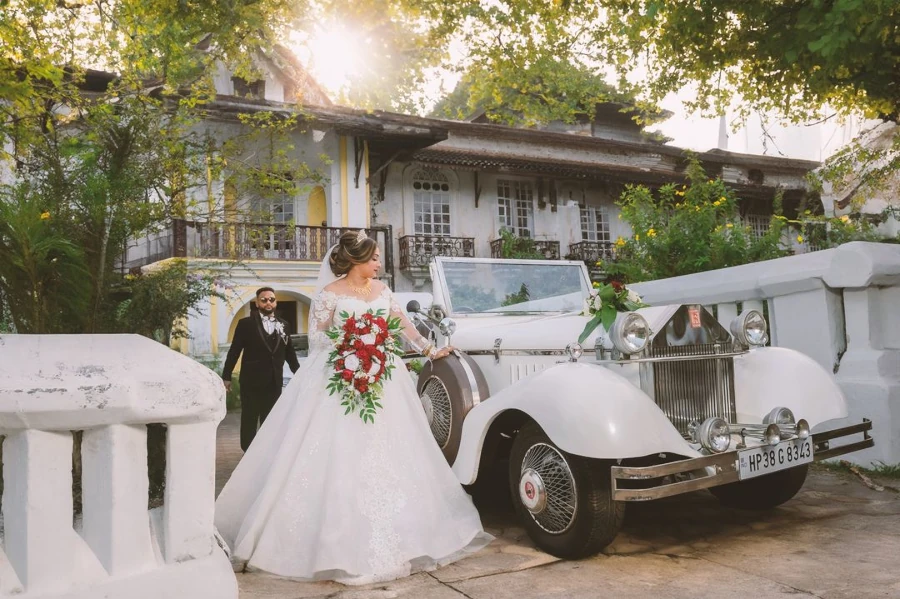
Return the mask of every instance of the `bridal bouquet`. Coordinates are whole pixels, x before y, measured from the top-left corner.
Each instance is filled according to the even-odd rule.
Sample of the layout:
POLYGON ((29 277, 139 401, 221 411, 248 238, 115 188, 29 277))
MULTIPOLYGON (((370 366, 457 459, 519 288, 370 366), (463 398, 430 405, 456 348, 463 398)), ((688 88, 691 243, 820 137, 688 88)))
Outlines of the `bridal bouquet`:
POLYGON ((619 312, 628 311, 633 311, 646 306, 639 295, 618 281, 613 281, 608 284, 601 284, 595 283, 589 297, 585 299, 582 315, 591 317, 578 339, 578 343, 582 343, 601 323, 605 330, 609 331, 619 312))
POLYGON ((389 362, 391 354, 401 356, 403 351, 398 338, 401 327, 400 318, 385 318, 383 309, 375 312, 370 310, 360 316, 341 311, 342 326, 334 326, 325 333, 334 342, 335 348, 329 355, 327 362, 333 371, 327 386, 330 395, 339 394, 342 406, 346 408, 345 415, 356 411, 364 422, 373 422, 376 409, 382 408, 381 401, 384 380, 390 379, 394 365, 389 362))

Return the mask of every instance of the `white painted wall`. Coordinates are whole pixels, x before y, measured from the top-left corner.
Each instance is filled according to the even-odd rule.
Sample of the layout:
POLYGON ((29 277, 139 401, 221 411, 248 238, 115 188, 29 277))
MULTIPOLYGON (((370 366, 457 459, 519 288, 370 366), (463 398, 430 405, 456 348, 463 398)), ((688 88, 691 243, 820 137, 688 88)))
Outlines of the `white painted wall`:
POLYGON ((0 335, 0 433, 3 437, 3 530, 0 554, 0 597, 125 599, 171 597, 223 599, 238 598, 237 583, 228 559, 214 539, 215 429, 225 412, 223 384, 215 374, 188 358, 146 338, 134 335, 0 335), (167 424, 166 488, 163 506, 148 512, 146 426, 149 422, 167 424), (73 430, 84 430, 81 454, 83 511, 81 521, 73 527, 72 455, 73 430))
MULTIPOLYGON (((475 176, 473 171, 446 168, 438 170, 450 181, 451 235, 455 237, 470 237, 475 239, 475 256, 480 257, 491 257, 490 242, 498 237, 499 226, 498 213, 498 180, 530 181, 534 193, 534 225, 535 239, 559 241, 561 254, 566 255, 570 244, 582 241, 579 206, 582 201, 589 205, 606 205, 612 242, 619 236, 628 237, 631 233, 628 224, 618 218, 619 210, 610 194, 597 186, 586 182, 585 186, 569 183, 559 183, 557 211, 552 210, 547 189, 550 180, 544 178, 544 208, 538 208, 537 178, 486 172, 479 173, 478 183, 481 188, 477 207, 475 201, 475 176)), ((412 178, 419 165, 407 163, 394 163, 390 167, 386 181, 384 201, 375 206, 376 223, 389 223, 393 226, 395 266, 397 272, 396 289, 402 291, 414 290, 414 281, 399 270, 399 237, 415 234, 412 178)))
POLYGON ((810 356, 835 376, 847 398, 850 408, 847 422, 858 422, 864 417, 872 419, 876 446, 871 449, 851 454, 847 458, 866 465, 875 462, 900 463, 900 307, 900 245, 854 242, 832 249, 713 271, 636 284, 635 288, 648 304, 695 303, 718 307, 719 320, 727 327, 732 317, 737 314, 736 303, 741 302, 744 309, 768 307, 772 345, 798 350, 810 356))

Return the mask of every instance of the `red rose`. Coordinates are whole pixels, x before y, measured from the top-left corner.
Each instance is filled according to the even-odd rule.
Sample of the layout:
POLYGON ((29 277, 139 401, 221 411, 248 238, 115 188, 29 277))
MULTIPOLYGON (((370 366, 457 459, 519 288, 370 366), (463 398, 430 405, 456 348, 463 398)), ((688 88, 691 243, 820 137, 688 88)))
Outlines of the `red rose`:
POLYGON ((344 361, 343 359, 339 359, 335 361, 335 365, 336 369, 341 370, 345 369, 344 368, 344 361))
POLYGON ((353 372, 349 370, 344 370, 342 374, 342 378, 346 381, 351 381, 353 378, 353 372))
POLYGON ((365 380, 361 380, 361 383, 359 387, 359 391, 362 393, 366 393, 368 390, 368 384, 365 380))
POLYGON ((357 339, 354 343, 353 345, 356 350, 362 350, 365 346, 365 345, 361 340, 357 339))
POLYGON ((352 316, 345 321, 344 326, 344 330, 350 332, 355 330, 356 324, 356 319, 352 316))
POLYGON ((625 287, 621 282, 616 280, 612 280, 611 285, 613 288, 617 293, 622 291, 625 287))

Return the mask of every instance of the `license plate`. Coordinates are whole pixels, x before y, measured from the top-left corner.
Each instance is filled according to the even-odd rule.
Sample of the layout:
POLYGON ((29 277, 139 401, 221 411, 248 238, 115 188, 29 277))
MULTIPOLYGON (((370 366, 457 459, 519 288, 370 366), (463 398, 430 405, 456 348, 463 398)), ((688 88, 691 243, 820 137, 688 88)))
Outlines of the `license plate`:
POLYGON ((784 441, 774 446, 762 446, 750 449, 738 451, 739 478, 743 480, 767 474, 811 462, 813 461, 813 447, 811 438, 784 441))

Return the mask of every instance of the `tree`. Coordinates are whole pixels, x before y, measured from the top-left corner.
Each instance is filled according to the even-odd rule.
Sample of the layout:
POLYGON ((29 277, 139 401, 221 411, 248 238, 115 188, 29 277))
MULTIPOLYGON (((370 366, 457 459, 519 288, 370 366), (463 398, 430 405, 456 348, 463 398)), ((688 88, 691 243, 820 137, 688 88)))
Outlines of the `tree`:
MULTIPOLYGON (((541 92, 550 81, 556 97, 566 99, 553 105, 552 117, 570 121, 574 110, 596 97, 596 89, 585 83, 591 76, 603 75, 623 93, 631 94, 651 108, 669 94, 688 87, 695 92, 687 106, 713 116, 735 104, 743 117, 754 111, 773 113, 792 123, 827 118, 826 110, 896 121, 900 110, 900 4, 893 0, 599 0, 592 2, 577 0, 512 0, 488 3, 444 2, 438 7, 445 22, 459 25, 467 52, 464 62, 480 83, 470 85, 469 100, 473 106, 484 99, 483 89, 490 88, 490 100, 545 120, 551 116, 541 92)), ((832 184, 847 186, 848 180, 862 172, 865 176, 859 186, 850 186, 849 193, 866 194, 900 168, 900 140, 878 148, 850 149, 824 176, 832 184)))
MULTIPOLYGON (((127 240, 152 232, 199 209, 190 191, 222 173, 227 162, 231 184, 273 188, 260 178, 263 164, 289 184, 316 177, 306 165, 288 164, 286 133, 300 128, 299 116, 241 115, 247 132, 225 140, 216 140, 199 126, 207 100, 212 96, 213 67, 221 60, 249 76, 253 66, 248 49, 266 47, 302 14, 293 3, 280 0, 190 3, 119 0, 82 3, 12 0, 0 12, 0 158, 13 166, 14 180, 0 187, 0 203, 5 217, 0 232, 0 291, 4 313, 19 332, 100 332, 121 330, 123 292, 138 286, 126 285, 114 266, 127 240), (264 148, 256 152, 244 152, 243 146, 264 148), (92 71, 88 66, 100 66, 110 72, 92 71)), ((174 296, 191 292, 191 280, 184 275, 164 278, 174 296)))

